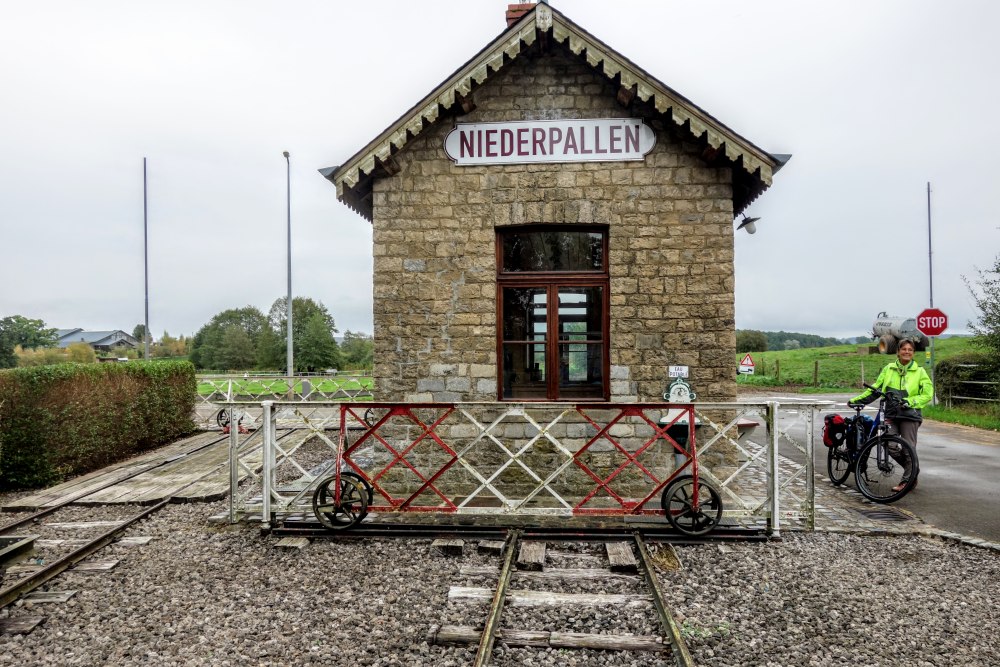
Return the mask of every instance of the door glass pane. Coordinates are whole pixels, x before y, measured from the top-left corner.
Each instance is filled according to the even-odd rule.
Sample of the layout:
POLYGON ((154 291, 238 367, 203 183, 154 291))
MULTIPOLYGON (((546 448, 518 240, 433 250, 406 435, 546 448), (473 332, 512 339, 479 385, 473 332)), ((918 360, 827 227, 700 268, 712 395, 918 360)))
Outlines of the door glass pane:
POLYGON ((603 343, 560 343, 559 348, 559 398, 599 398, 603 396, 603 343))
POLYGON ((505 287, 503 291, 503 326, 502 333, 504 341, 544 341, 547 324, 547 293, 546 288, 519 288, 505 287))
POLYGON ((603 289, 599 287, 564 287, 559 289, 559 304, 558 313, 559 337, 561 341, 603 341, 603 289))
POLYGON ((603 233, 583 231, 505 231, 502 235, 502 272, 549 271, 600 271, 604 270, 603 233))
POLYGON ((504 343, 503 348, 503 398, 546 398, 545 363, 545 345, 540 343, 504 343))

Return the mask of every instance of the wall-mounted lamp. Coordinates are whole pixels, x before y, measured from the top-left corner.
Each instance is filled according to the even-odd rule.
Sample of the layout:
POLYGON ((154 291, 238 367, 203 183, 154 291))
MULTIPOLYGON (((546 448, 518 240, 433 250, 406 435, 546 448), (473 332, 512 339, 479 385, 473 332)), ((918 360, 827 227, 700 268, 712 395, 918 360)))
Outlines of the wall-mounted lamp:
POLYGON ((738 226, 736 230, 741 230, 745 229, 747 233, 753 235, 756 231, 756 221, 760 220, 760 217, 748 217, 743 213, 743 219, 738 226))

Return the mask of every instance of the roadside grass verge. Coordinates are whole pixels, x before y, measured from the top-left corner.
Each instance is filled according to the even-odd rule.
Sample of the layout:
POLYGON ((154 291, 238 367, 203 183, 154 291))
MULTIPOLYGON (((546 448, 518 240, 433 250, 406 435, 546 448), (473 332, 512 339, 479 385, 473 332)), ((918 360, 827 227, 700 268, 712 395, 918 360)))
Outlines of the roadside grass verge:
POLYGON ((927 406, 922 412, 925 418, 948 423, 952 423, 1000 432, 1000 405, 970 405, 964 402, 960 408, 948 408, 943 405, 927 406))

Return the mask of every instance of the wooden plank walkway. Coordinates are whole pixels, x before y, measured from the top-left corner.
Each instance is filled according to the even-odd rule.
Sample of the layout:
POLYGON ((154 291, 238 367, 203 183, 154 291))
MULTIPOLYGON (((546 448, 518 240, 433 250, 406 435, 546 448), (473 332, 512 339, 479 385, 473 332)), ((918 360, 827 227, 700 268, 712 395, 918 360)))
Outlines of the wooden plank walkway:
MULTIPOLYGON (((230 490, 229 445, 228 438, 206 447, 209 443, 222 437, 219 431, 210 431, 197 434, 140 456, 79 477, 31 496, 15 501, 2 509, 9 511, 32 511, 45 508, 69 500, 78 505, 153 504, 171 497, 178 501, 211 501, 226 497, 230 490), (112 486, 98 491, 94 490, 110 482, 112 486)), ((279 432, 280 445, 284 451, 292 451, 313 434, 305 428, 284 436, 279 432)), ((252 440, 257 446, 256 454, 240 457, 244 464, 259 469, 262 461, 259 434, 252 440)), ((241 469, 240 479, 245 478, 248 473, 241 469)))
MULTIPOLYGON (((123 479, 139 471, 148 470, 173 457, 182 456, 222 436, 218 431, 200 433, 130 459, 75 478, 64 483, 44 490, 34 495, 19 499, 3 507, 9 511, 33 511, 46 508, 68 500, 75 500, 110 482, 123 479)), ((228 443, 224 440, 221 444, 228 454, 228 443)))

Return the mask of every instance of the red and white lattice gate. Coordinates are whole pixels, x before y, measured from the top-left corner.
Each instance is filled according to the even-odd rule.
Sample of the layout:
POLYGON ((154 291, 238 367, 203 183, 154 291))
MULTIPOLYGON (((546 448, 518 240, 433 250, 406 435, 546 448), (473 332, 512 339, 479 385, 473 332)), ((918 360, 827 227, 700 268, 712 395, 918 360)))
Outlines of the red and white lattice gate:
MULTIPOLYGON (((780 412, 777 403, 614 404, 512 403, 391 403, 297 404, 266 401, 255 405, 229 405, 253 424, 248 435, 230 433, 232 482, 231 519, 259 510, 264 523, 280 515, 316 513, 329 528, 348 528, 368 513, 420 513, 547 516, 630 516, 664 514, 664 496, 675 490, 682 507, 694 494, 710 515, 766 521, 776 531, 779 518, 804 519, 811 525, 814 514, 812 475, 812 440, 817 404, 800 405, 775 428, 766 428, 780 412), (780 441, 791 442, 800 453, 801 465, 777 454, 780 441), (805 424, 805 438, 792 435, 792 423, 805 424)), ((696 533, 706 525, 698 522, 689 527, 696 533)))

